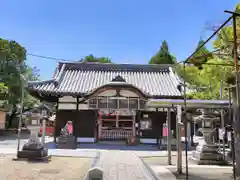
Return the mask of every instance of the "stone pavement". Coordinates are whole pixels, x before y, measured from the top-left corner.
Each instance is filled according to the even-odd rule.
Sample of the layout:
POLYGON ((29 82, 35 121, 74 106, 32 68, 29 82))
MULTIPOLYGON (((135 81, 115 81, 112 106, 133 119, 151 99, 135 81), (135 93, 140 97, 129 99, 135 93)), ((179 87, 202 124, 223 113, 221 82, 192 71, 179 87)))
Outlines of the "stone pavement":
MULTIPOLYGON (((232 176, 232 168, 228 167, 210 166, 191 166, 193 167, 189 167, 188 172, 189 172, 188 179, 191 180, 229 180, 233 179, 232 176)), ((179 175, 180 174, 176 173, 176 167, 168 167, 167 169, 171 171, 175 176, 175 179, 178 180, 182 180, 186 179, 185 170, 185 168, 183 168, 183 174, 179 175)))
POLYGON ((133 152, 127 151, 109 151, 107 152, 101 152, 101 154, 99 160, 97 161, 95 166, 102 168, 104 173, 104 180, 153 180, 157 178, 153 176, 149 170, 141 160, 140 158, 136 156, 133 152))
MULTIPOLYGON (((232 166, 226 166, 206 165, 197 165, 196 162, 190 160, 188 161, 189 173, 189 180, 224 180, 231 179, 232 171, 232 166)), ((186 179, 185 174, 185 166, 186 162, 185 160, 185 156, 183 156, 183 174, 181 175, 177 174, 176 163, 177 165, 177 158, 176 156, 172 156, 172 165, 168 165, 167 157, 161 156, 157 157, 148 157, 142 158, 147 165, 152 169, 159 179, 174 180, 181 180, 186 179)))

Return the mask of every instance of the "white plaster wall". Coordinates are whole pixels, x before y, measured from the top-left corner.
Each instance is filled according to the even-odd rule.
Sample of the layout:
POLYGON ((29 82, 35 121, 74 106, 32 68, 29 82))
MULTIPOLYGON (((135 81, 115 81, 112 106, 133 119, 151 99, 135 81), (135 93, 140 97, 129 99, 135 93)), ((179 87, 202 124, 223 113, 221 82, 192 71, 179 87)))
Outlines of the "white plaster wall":
POLYGON ((59 102, 77 102, 77 98, 75 98, 71 96, 65 96, 61 98, 59 98, 59 102))
POLYGON ((127 90, 120 90, 120 95, 126 97, 139 97, 135 92, 127 90))
POLYGON ((78 107, 79 110, 88 109, 89 108, 88 104, 79 104, 78 107))
POLYGON ((59 103, 58 106, 59 111, 60 109, 63 110, 76 110, 76 104, 66 103, 59 103))
POLYGON ((106 90, 106 91, 99 93, 98 96, 115 96, 116 94, 116 90, 106 90))

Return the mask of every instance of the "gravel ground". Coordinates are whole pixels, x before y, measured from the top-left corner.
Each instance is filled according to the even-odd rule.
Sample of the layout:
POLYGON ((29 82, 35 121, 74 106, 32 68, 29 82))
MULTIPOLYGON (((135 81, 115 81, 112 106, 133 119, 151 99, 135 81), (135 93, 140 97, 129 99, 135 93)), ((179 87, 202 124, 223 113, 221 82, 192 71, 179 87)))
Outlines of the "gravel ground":
POLYGON ((21 161, 11 161, 14 156, 8 155, 0 155, 0 172, 1 180, 83 180, 86 173, 91 166, 93 160, 89 158, 80 158, 60 157, 52 157, 50 163, 32 163, 21 161))

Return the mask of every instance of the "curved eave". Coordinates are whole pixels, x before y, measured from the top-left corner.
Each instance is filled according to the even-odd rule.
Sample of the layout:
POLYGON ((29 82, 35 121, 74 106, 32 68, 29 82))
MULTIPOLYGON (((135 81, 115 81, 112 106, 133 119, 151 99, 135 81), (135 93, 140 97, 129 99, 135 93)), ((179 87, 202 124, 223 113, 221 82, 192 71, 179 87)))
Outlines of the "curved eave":
MULTIPOLYGON (((105 85, 100 87, 88 93, 78 92, 69 92, 51 91, 44 91, 36 89, 29 87, 26 88, 29 93, 33 96, 41 100, 44 100, 48 101, 47 99, 49 98, 51 99, 53 98, 54 100, 55 101, 50 101, 51 102, 56 102, 55 99, 53 97, 58 98, 60 97, 67 96, 80 97, 86 100, 87 99, 91 98, 93 96, 101 89, 106 88, 110 88, 114 86, 111 84, 107 84, 105 85)), ((150 95, 142 92, 142 91, 135 87, 131 85, 127 84, 125 84, 125 86, 119 84, 115 84, 114 87, 117 88, 123 88, 130 89, 134 88, 144 99, 183 99, 183 96, 165 95, 150 95)))
POLYGON ((50 93, 46 93, 39 91, 27 88, 26 88, 30 95, 40 100, 41 101, 53 102, 57 102, 58 98, 58 96, 56 95, 54 95, 50 93))
POLYGON ((113 82, 100 86, 97 88, 85 94, 84 97, 87 99, 91 97, 95 94, 102 90, 102 89, 115 88, 120 88, 131 89, 135 90, 138 94, 139 95, 144 98, 146 99, 150 97, 150 95, 146 93, 145 93, 135 86, 134 85, 123 82, 119 83, 121 82, 113 82))

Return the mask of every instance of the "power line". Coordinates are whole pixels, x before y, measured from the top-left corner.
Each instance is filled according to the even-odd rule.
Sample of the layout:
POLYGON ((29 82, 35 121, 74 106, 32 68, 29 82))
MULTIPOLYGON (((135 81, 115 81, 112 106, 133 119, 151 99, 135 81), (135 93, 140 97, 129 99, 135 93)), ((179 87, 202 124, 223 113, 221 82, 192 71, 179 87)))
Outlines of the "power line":
POLYGON ((58 61, 73 62, 78 61, 76 60, 72 60, 60 58, 52 57, 50 56, 38 55, 30 53, 27 53, 27 55, 40 58, 53 60, 58 61))
POLYGON ((184 62, 185 63, 187 63, 189 59, 191 59, 201 48, 205 46, 205 44, 209 42, 223 27, 232 19, 232 16, 228 18, 214 33, 213 31, 213 34, 205 41, 190 55, 184 62))

